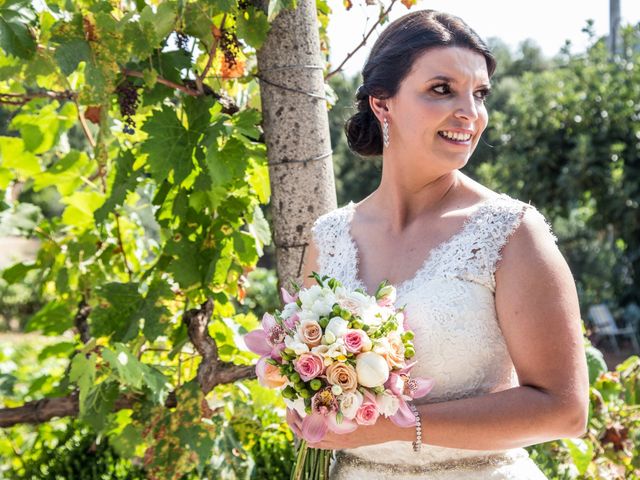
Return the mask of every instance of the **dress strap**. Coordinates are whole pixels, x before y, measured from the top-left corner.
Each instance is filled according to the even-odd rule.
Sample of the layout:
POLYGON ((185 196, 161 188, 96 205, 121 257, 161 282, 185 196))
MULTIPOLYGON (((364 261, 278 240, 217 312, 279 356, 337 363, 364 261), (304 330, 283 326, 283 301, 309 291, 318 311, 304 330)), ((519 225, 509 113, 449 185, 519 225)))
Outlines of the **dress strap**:
POLYGON ((355 271, 355 258, 351 253, 351 246, 347 229, 349 228, 349 213, 353 205, 351 201, 348 205, 331 211, 322 215, 316 219, 311 229, 312 234, 319 253, 318 262, 319 273, 325 274, 337 278, 342 282, 350 285, 353 280, 352 276, 355 271))
POLYGON ((546 226, 549 236, 557 244, 557 237, 553 234, 550 223, 533 205, 512 198, 506 195, 502 195, 494 201, 489 203, 474 219, 475 226, 472 228, 473 244, 472 252, 481 253, 473 258, 480 263, 476 266, 489 275, 485 277, 488 282, 487 286, 495 292, 495 274, 504 248, 521 223, 526 213, 540 217, 546 226))

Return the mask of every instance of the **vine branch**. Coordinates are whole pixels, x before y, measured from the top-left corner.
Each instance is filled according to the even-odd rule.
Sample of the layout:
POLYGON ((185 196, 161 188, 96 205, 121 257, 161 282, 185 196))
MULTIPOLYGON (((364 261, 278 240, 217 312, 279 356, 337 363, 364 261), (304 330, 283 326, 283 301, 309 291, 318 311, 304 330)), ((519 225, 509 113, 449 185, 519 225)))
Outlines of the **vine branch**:
POLYGON ((363 38, 360 44, 353 50, 349 53, 347 55, 340 65, 335 69, 329 72, 325 77, 325 81, 334 75, 339 72, 349 59, 361 48, 365 45, 367 41, 374 31, 381 23, 383 19, 387 16, 393 7, 397 0, 392 0, 388 7, 385 11, 380 14, 377 21, 363 38))
MULTIPOLYGON (((213 310, 213 299, 209 299, 198 308, 189 310, 183 315, 183 320, 187 325, 189 336, 197 351, 203 358, 198 369, 197 377, 202 390, 206 394, 218 385, 231 383, 241 380, 255 378, 255 367, 251 365, 238 365, 221 361, 217 355, 217 347, 214 341, 208 333, 208 326, 213 310)), ((20 407, 6 408, 0 409, 0 428, 7 428, 17 424, 38 424, 46 422, 55 417, 77 416, 79 412, 78 390, 65 397, 46 398, 26 403, 20 407)), ((125 394, 116 400, 113 411, 133 407, 143 397, 133 394, 125 394)), ((176 390, 169 393, 164 405, 168 408, 173 408, 177 405, 176 390)))

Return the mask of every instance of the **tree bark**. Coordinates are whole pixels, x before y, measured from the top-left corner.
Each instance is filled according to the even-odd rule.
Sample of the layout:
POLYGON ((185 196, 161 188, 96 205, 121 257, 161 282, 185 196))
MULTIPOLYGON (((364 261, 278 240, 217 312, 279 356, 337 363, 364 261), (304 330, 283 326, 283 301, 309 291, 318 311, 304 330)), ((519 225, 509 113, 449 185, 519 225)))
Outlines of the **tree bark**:
POLYGON ((336 208, 336 198, 327 110, 323 75, 324 63, 321 56, 315 2, 311 0, 299 0, 296 10, 281 11, 272 24, 268 37, 257 55, 259 72, 264 132, 269 163, 273 236, 276 249, 276 263, 279 285, 289 289, 291 281, 302 284, 302 264, 310 237, 310 228, 314 220, 321 214, 336 208))

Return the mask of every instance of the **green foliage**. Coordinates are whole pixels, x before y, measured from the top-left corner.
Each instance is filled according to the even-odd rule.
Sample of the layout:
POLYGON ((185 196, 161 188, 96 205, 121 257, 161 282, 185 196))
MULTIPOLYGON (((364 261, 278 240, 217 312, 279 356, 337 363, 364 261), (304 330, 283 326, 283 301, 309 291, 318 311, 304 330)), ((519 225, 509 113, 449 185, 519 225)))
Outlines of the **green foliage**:
POLYGON ((599 351, 587 343, 586 348, 589 368, 590 388, 590 403, 587 433, 580 438, 564 439, 534 446, 528 448, 532 458, 549 478, 568 479, 575 478, 601 480, 608 478, 640 478, 640 357, 632 356, 622 363, 612 372, 607 371, 599 351))
MULTIPOLYGON (((144 460, 147 474, 170 478, 203 471, 218 433, 196 381, 197 358, 181 320, 183 313, 210 298, 216 303, 209 327, 223 361, 248 365, 256 356, 236 347, 237 335, 257 326, 257 318, 249 310, 237 311, 244 273, 253 269, 272 236, 262 210, 271 197, 259 106, 255 51, 265 40, 272 20, 284 9, 296 5, 291 1, 273 1, 265 13, 244 2, 162 1, 158 2, 48 1, 35 8, 30 2, 9 0, 0 4, 0 86, 3 130, 0 137, 0 199, 0 234, 40 239, 36 261, 7 266, 0 279, 3 305, 13 301, 4 323, 14 322, 17 314, 26 330, 49 336, 53 343, 41 352, 42 360, 62 362, 62 367, 36 375, 17 375, 23 367, 2 369, 2 408, 30 400, 79 392, 80 420, 120 455, 144 460), (131 411, 111 412, 117 398, 134 394, 141 400, 131 411), (85 346, 80 340, 77 322, 85 322, 91 341, 85 346), (170 391, 174 391, 179 405, 171 410, 163 406, 170 391), (39 300, 29 309, 20 307, 19 301, 39 300)), ((15 427, 7 433, 20 451, 48 427, 15 427)), ((68 450, 79 456, 92 436, 77 425, 70 427, 68 450)), ((15 475, 29 477, 31 469, 17 461, 15 475)), ((53 465, 53 458, 33 458, 34 463, 53 465)), ((107 450, 98 455, 107 462, 107 450)))

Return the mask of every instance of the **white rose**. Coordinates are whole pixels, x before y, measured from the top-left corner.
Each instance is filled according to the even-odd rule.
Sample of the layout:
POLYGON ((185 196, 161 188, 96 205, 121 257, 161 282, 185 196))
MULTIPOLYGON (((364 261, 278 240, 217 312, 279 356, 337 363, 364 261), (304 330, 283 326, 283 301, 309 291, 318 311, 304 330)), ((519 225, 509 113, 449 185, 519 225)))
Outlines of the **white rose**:
POLYGON ((355 416, 358 410, 363 402, 363 396, 360 392, 356 390, 355 392, 349 393, 343 393, 339 398, 340 410, 345 418, 352 420, 355 416))
POLYGON ((285 346, 293 350, 296 355, 300 355, 309 351, 309 348, 296 333, 295 335, 291 336, 289 335, 285 336, 285 346))
POLYGON ((356 358, 356 371, 359 384, 365 387, 371 388, 383 385, 387 380, 389 376, 389 368, 385 358, 378 354, 373 352, 365 352, 360 354, 356 358))
POLYGON ((400 405, 398 398, 394 395, 385 392, 376 396, 376 403, 380 414, 386 417, 393 416, 397 411, 400 405))
POLYGON ((337 301, 340 306, 355 315, 361 315, 364 310, 375 302, 375 298, 369 296, 356 291, 349 292, 341 290, 336 292, 337 294, 337 301), (373 298, 373 303, 370 299, 373 298))
POLYGON ((347 351, 342 338, 340 338, 330 345, 329 344, 325 355, 331 358, 346 357, 347 351))
MULTIPOLYGON (((348 322, 340 317, 334 317, 330 319, 330 320, 325 329, 325 336, 329 333, 333 334, 334 342, 342 337, 348 330, 348 322)), ((328 343, 333 343, 332 341, 328 343)))

